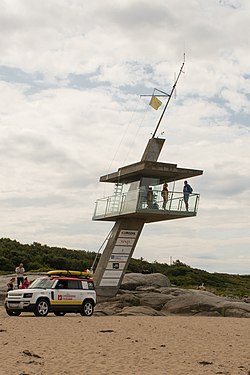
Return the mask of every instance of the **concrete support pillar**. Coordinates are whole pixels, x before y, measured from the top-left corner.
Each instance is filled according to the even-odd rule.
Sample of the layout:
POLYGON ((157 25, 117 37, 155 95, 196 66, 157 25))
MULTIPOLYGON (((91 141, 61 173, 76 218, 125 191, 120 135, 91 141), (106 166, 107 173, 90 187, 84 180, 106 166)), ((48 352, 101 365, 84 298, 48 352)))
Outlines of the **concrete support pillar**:
POLYGON ((115 224, 113 228, 109 239, 98 263, 98 266, 94 275, 94 279, 96 288, 97 296, 109 296, 111 297, 116 295, 118 291, 131 258, 144 225, 144 221, 137 219, 119 219, 115 224))

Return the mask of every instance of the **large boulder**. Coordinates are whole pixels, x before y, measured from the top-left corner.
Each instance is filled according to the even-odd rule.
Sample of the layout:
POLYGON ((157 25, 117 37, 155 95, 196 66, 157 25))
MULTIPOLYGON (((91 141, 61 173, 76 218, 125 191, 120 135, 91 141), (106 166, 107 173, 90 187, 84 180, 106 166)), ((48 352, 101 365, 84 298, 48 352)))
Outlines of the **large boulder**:
POLYGON ((97 302, 97 304, 95 308, 95 315, 116 315, 120 313, 124 308, 128 307, 132 307, 140 305, 140 301, 138 297, 132 293, 130 292, 126 292, 128 293, 122 292, 124 293, 119 293, 117 296, 109 298, 105 297, 101 299, 99 298, 97 302))
POLYGON ((121 285, 121 289, 130 290, 135 290, 139 287, 143 286, 143 287, 147 286, 154 287, 168 287, 171 285, 169 280, 165 275, 158 273, 147 274, 133 273, 127 273, 129 274, 125 274, 123 281, 121 285))
POLYGON ((97 303, 94 314, 97 316, 108 316, 117 315, 121 312, 123 308, 122 303, 121 305, 119 301, 112 301, 108 302, 105 302, 97 303))
POLYGON ((165 306, 165 304, 173 298, 171 295, 166 295, 159 293, 152 292, 144 293, 146 292, 138 294, 137 295, 141 306, 149 306, 158 311, 162 310, 163 306, 165 306))
POLYGON ((209 292, 192 290, 188 290, 185 294, 180 294, 174 298, 169 301, 163 306, 162 311, 174 314, 193 315, 203 315, 212 316, 210 315, 219 316, 250 317, 250 305, 244 302, 238 302, 228 301, 223 297, 217 296, 209 292))

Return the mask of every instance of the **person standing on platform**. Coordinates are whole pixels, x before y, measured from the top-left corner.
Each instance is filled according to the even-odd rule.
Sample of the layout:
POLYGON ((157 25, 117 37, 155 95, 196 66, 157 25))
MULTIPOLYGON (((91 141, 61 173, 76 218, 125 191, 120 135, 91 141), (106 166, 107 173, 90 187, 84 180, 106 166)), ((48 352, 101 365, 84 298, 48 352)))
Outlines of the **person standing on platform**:
POLYGON ((153 208, 153 203, 154 197, 152 187, 149 187, 147 193, 147 202, 148 208, 153 208))
POLYGON ((24 274, 25 270, 23 266, 23 263, 19 263, 21 264, 17 267, 16 268, 16 277, 17 287, 18 289, 20 284, 21 286, 24 280, 24 274))
POLYGON ((165 210, 166 209, 166 205, 168 200, 168 193, 169 193, 168 189, 168 185, 169 184, 165 183, 164 182, 161 194, 163 198, 163 204, 162 208, 165 210))
POLYGON ((188 200, 189 202, 189 195, 192 194, 193 190, 191 186, 189 185, 187 181, 184 181, 183 193, 184 201, 186 209, 186 211, 188 211, 189 207, 188 200))

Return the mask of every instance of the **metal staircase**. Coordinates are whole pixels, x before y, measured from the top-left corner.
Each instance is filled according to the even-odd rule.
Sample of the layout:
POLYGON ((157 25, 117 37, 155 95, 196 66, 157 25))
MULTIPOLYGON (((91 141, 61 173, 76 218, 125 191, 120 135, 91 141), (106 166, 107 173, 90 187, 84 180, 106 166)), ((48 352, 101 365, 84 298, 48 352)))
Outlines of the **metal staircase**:
POLYGON ((112 201, 111 210, 113 212, 118 212, 120 209, 120 205, 121 201, 122 193, 123 184, 121 183, 115 183, 114 188, 114 193, 112 201))

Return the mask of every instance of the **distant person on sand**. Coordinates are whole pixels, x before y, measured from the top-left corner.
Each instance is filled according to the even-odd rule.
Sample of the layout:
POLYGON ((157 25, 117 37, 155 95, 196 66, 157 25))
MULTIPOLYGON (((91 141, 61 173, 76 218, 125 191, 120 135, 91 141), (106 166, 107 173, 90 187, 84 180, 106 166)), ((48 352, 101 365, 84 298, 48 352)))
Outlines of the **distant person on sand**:
POLYGON ((163 198, 163 204, 162 208, 165 210, 166 209, 166 205, 168 200, 168 184, 166 183, 164 183, 161 194, 163 198))
POLYGON ((199 285, 197 289, 202 291, 206 291, 206 288, 203 282, 201 285, 199 285))
POLYGON ((25 289, 29 287, 28 286, 30 285, 30 282, 29 282, 27 277, 25 277, 21 287, 23 288, 21 289, 25 289))
POLYGON ((16 268, 15 272, 16 271, 17 283, 17 287, 18 289, 20 284, 21 286, 24 280, 24 274, 25 270, 23 266, 23 263, 19 263, 21 264, 16 268))
POLYGON ((15 278, 13 278, 15 277, 11 278, 9 282, 7 284, 7 292, 14 289, 15 278))
POLYGON ((188 206, 189 196, 193 191, 192 187, 189 185, 187 181, 184 181, 183 193, 184 201, 186 209, 186 211, 188 211, 189 205, 188 206))

